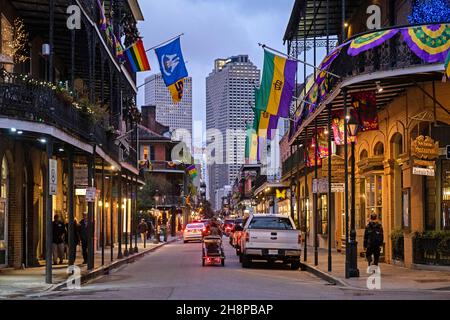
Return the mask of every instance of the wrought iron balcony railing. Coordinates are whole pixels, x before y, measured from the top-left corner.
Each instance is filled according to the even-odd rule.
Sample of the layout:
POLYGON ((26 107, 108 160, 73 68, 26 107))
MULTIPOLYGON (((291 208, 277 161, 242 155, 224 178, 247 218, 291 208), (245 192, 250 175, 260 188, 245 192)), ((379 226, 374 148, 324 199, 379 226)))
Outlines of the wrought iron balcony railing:
MULTIPOLYGON (((0 77, 0 117, 46 124, 55 127, 86 141, 90 143, 94 143, 101 146, 110 156, 117 160, 119 159, 119 147, 114 144, 114 136, 108 132, 101 124, 95 123, 88 113, 82 111, 74 107, 74 105, 58 97, 56 92, 49 87, 44 85, 27 83, 17 77, 12 77, 10 73, 7 77, 0 77)), ((126 161, 135 167, 137 163, 136 151, 130 150, 130 154, 126 161)))

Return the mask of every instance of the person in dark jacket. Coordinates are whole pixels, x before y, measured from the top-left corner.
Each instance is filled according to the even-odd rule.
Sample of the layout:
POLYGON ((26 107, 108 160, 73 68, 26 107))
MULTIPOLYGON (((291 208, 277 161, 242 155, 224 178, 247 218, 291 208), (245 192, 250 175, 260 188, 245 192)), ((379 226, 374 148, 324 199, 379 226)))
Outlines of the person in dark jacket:
POLYGON ((141 219, 141 221, 138 226, 137 228, 137 232, 141 235, 141 240, 143 244, 144 242, 144 248, 145 246, 147 237, 148 227, 147 223, 146 223, 145 219, 141 219))
POLYGON ((378 215, 373 213, 372 213, 370 217, 370 221, 366 227, 364 235, 364 247, 366 251, 366 258, 370 267, 372 260, 373 255, 373 259, 374 265, 378 265, 380 255, 381 247, 384 241, 383 234, 383 229, 381 224, 377 221, 378 215))
POLYGON ((83 262, 81 263, 86 264, 87 262, 88 254, 87 250, 88 246, 88 225, 87 214, 83 212, 83 219, 80 221, 79 226, 79 235, 81 242, 82 248, 83 262))
POLYGON ((53 258, 53 264, 58 264, 58 257, 60 265, 63 263, 64 255, 65 239, 67 235, 66 229, 63 221, 61 221, 59 214, 55 214, 53 224, 52 244, 53 258))

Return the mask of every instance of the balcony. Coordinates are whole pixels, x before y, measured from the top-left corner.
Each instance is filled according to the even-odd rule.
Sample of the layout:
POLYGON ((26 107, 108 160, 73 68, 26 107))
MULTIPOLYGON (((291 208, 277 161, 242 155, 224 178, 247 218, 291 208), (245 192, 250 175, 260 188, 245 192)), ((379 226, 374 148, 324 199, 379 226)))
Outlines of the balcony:
MULTIPOLYGON (((333 75, 318 75, 314 84, 309 90, 304 99, 307 103, 302 103, 296 112, 295 127, 295 133, 289 140, 291 144, 294 137, 306 138, 311 136, 313 129, 311 125, 312 121, 317 118, 318 126, 327 126, 327 112, 324 112, 327 105, 331 105, 333 112, 342 110, 344 98, 343 96, 344 88, 349 92, 355 92, 372 90, 376 92, 377 108, 381 110, 408 88, 414 86, 418 83, 434 80, 441 81, 444 62, 435 57, 429 62, 419 57, 413 50, 414 46, 408 44, 401 29, 405 27, 388 28, 356 35, 340 46, 335 57, 325 69, 333 75), (374 32, 390 32, 395 33, 390 39, 375 41, 356 51, 354 56, 347 54, 351 42, 361 37, 378 39, 374 32), (377 80, 381 84, 382 91, 377 85, 377 80), (309 130, 303 130, 309 127, 309 130)), ((443 39, 446 31, 443 31, 443 39)))
POLYGON ((147 171, 153 173, 169 173, 184 174, 186 169, 186 165, 182 163, 178 163, 170 161, 151 161, 150 167, 149 167, 147 171))
POLYGON ((299 148, 282 163, 282 177, 284 178, 288 178, 290 174, 294 173, 297 169, 298 167, 302 167, 305 161, 304 158, 304 150, 303 148, 299 148))
MULTIPOLYGON (((114 137, 100 123, 95 123, 92 117, 88 113, 76 108, 72 103, 63 99, 56 91, 49 87, 36 82, 33 84, 28 83, 11 74, 4 74, 0 79, 0 117, 44 124, 57 128, 89 143, 95 143, 103 148, 103 150, 117 160, 119 156, 119 147, 114 144, 114 137)), ((136 166, 137 160, 136 153, 130 150, 130 164, 136 166)))

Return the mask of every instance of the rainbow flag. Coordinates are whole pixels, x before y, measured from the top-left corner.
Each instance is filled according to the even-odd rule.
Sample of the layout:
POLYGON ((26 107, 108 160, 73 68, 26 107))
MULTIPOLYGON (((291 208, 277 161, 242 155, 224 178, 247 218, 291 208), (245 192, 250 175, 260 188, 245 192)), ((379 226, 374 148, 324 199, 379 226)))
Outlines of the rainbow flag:
POLYGON ((131 68, 132 72, 137 73, 135 72, 147 71, 151 70, 142 40, 138 40, 137 42, 125 51, 125 57, 128 63, 131 68))
POLYGON ((292 60, 287 59, 269 52, 265 50, 264 57, 263 74, 260 88, 256 92, 256 108, 272 115, 285 118, 289 118, 290 108, 292 101, 295 82, 295 77, 297 69, 297 62, 292 60))
POLYGON ((450 49, 447 56, 447 57, 445 61, 444 67, 446 76, 448 77, 446 78, 450 78, 450 49))
POLYGON ((198 174, 195 164, 192 165, 187 168, 188 173, 193 180, 198 174))

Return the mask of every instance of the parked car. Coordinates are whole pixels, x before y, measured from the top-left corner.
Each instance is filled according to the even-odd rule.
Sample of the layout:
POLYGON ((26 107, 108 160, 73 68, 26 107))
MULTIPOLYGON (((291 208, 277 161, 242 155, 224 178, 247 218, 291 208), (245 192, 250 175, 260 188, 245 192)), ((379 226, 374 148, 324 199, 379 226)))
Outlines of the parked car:
POLYGON ((205 231, 205 227, 204 223, 189 223, 191 224, 187 224, 183 232, 183 237, 184 243, 189 242, 187 241, 199 240, 201 241, 203 237, 205 231))
POLYGON ((290 264, 292 270, 297 270, 300 266, 301 240, 301 233, 297 230, 293 221, 290 216, 278 214, 255 214, 250 216, 245 225, 240 241, 240 250, 241 252, 240 259, 243 268, 248 268, 253 260, 265 260, 268 262, 273 262, 280 261, 286 264, 290 264))

